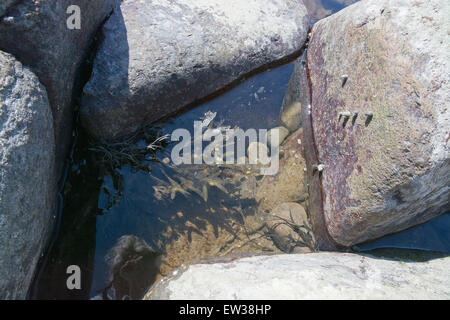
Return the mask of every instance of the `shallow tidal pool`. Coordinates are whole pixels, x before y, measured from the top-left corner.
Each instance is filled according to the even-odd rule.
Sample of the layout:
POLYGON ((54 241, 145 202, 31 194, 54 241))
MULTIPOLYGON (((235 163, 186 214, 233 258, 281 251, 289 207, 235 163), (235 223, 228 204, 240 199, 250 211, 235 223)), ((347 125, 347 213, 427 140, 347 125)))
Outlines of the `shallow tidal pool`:
MULTIPOLYGON (((122 235, 134 235, 144 240, 155 250, 163 254, 160 277, 166 275, 182 263, 194 260, 209 259, 228 255, 279 252, 263 229, 265 218, 257 214, 257 204, 254 198, 258 181, 262 178, 258 169, 240 165, 221 166, 201 164, 176 166, 164 160, 170 158, 171 150, 176 144, 167 139, 152 161, 143 161, 148 170, 125 164, 112 170, 98 165, 98 155, 89 138, 80 133, 80 140, 76 148, 73 165, 66 183, 62 226, 55 246, 41 275, 37 288, 37 298, 77 298, 85 299, 95 297, 108 284, 109 268, 107 262, 107 253, 122 235), (72 292, 65 288, 66 270, 68 265, 80 265, 83 276, 82 291, 72 292)), ((157 136, 169 135, 176 129, 184 128, 194 135, 194 121, 203 121, 208 114, 214 113, 212 128, 217 126, 247 129, 269 129, 279 125, 279 114, 285 91, 293 69, 293 62, 254 76, 220 96, 175 117, 154 125, 151 129, 157 136)), ((138 140, 135 144, 142 144, 144 140, 138 140)))

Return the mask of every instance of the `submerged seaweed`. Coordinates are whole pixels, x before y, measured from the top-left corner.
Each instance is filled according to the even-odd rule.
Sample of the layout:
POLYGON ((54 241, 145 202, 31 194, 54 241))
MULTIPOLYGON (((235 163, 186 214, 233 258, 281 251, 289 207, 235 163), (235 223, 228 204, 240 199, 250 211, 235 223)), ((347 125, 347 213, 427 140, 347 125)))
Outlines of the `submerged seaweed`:
POLYGON ((156 152, 165 148, 169 144, 167 142, 169 135, 159 135, 157 129, 149 126, 146 126, 134 134, 116 142, 110 142, 100 141, 89 148, 96 156, 96 158, 100 164, 108 169, 113 171, 123 165, 130 165, 131 167, 149 172, 151 170, 150 163, 157 161, 156 152))

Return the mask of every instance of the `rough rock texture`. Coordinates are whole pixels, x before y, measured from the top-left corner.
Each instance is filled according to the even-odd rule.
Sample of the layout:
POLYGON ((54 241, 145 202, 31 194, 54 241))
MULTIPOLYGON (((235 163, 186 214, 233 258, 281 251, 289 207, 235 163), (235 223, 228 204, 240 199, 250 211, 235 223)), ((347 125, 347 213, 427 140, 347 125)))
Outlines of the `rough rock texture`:
POLYGON ((155 285, 147 294, 146 299, 230 299, 351 299, 450 299, 450 278, 448 272, 450 265, 450 257, 439 258, 425 262, 397 261, 393 259, 384 260, 367 255, 340 253, 311 253, 305 254, 280 255, 251 257, 219 263, 199 264, 182 267, 155 285))
MULTIPOLYGON (((304 3, 313 21, 314 22, 332 14, 332 10, 329 7, 329 0, 303 0, 304 3)), ((332 0, 332 6, 334 7, 336 6, 342 8, 360 0, 332 0)))
POLYGON ((274 208, 270 214, 266 219, 266 223, 272 238, 278 247, 283 251, 289 253, 293 251, 295 247, 309 247, 314 248, 313 241, 311 233, 306 233, 309 228, 309 224, 307 214, 304 208, 300 204, 293 202, 286 202, 274 208))
POLYGON ((20 61, 31 68, 34 73, 38 76, 41 83, 46 87, 53 113, 56 142, 57 163, 61 167, 70 143, 73 109, 71 104, 74 84, 77 72, 86 54, 95 33, 102 22, 114 7, 115 0, 24 0, 3 2, 0 6, 0 50, 13 54, 20 61), (79 5, 81 12, 81 30, 68 30, 66 21, 69 16, 66 12, 69 5, 79 5))
POLYGON ((450 55, 450 2, 443 0, 424 1, 390 0, 366 0, 355 4, 319 22, 314 26, 307 56, 309 79, 308 86, 302 73, 297 79, 303 89, 302 100, 302 115, 305 140, 305 155, 308 167, 308 181, 310 185, 310 212, 316 232, 323 238, 322 247, 348 246, 405 229, 428 220, 449 210, 450 202, 450 159, 449 155, 450 123, 449 93, 450 55), (313 165, 324 164, 323 173, 313 170, 313 165), (312 90, 312 100, 308 97, 309 85, 312 90))
POLYGON ((0 299, 24 299, 32 278, 34 269, 53 226, 53 215, 56 193, 55 182, 53 178, 55 174, 53 120, 45 89, 34 74, 20 63, 13 56, 0 51, 0 299))
POLYGON ((81 113, 82 124, 97 138, 111 139, 128 134, 144 123, 155 121, 214 93, 254 70, 299 52, 305 42, 308 24, 307 12, 301 1, 293 0, 229 0, 195 0, 157 1, 127 0, 121 4, 121 11, 116 11, 104 26, 102 32, 103 41, 96 57, 92 77, 84 89, 81 113))
POLYGON ((2 0, 2 2, 0 2, 0 17, 4 15, 10 7, 14 5, 15 4, 21 0, 2 0))
POLYGON ((268 147, 269 146, 273 146, 271 147, 278 148, 282 144, 289 134, 289 130, 283 126, 279 126, 271 129, 267 132, 266 138, 268 147), (278 135, 278 139, 274 138, 278 135))

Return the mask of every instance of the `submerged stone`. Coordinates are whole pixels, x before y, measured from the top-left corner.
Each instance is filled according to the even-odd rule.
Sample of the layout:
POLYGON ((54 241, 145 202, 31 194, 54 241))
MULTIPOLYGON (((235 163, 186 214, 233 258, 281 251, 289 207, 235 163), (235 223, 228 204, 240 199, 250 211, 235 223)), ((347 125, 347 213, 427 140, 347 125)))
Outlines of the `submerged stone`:
POLYGON ((283 107, 280 118, 281 122, 285 127, 289 129, 290 132, 293 132, 301 127, 301 110, 302 106, 300 102, 296 101, 285 108, 283 107))
POLYGON ((289 134, 289 130, 282 126, 277 127, 273 128, 267 132, 267 140, 268 146, 275 147, 273 148, 278 148, 283 142, 287 137, 289 134), (274 132, 277 131, 278 137, 278 141, 274 138, 275 136, 273 132, 274 132), (276 141, 272 141, 273 138, 276 141))
POLYGON ((313 247, 313 242, 311 233, 308 233, 309 229, 309 223, 305 209, 300 204, 293 202, 286 202, 274 208, 266 220, 267 227, 268 227, 274 241, 279 248, 285 252, 290 253, 296 247, 300 247, 304 248, 313 247))
POLYGON ((264 176, 258 186, 256 196, 256 200, 259 204, 258 210, 261 212, 271 212, 277 206, 285 202, 303 202, 308 198, 308 194, 306 186, 304 169, 306 165, 303 155, 303 147, 301 141, 303 137, 303 130, 299 129, 289 136, 284 142, 280 148, 280 156, 279 169, 277 174, 272 176, 264 176))

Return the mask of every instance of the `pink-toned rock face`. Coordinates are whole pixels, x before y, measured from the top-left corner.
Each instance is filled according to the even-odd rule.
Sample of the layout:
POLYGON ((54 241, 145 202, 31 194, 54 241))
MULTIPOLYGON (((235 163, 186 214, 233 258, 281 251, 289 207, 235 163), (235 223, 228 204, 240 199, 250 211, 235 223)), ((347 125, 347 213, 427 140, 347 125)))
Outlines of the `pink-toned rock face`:
POLYGON ((310 190, 310 211, 316 231, 323 238, 322 247, 349 246, 396 232, 426 221, 450 209, 450 159, 449 155, 450 107, 449 59, 450 45, 450 3, 444 0, 428 1, 392 1, 366 0, 351 6, 332 16, 317 23, 313 28, 307 56, 308 81, 301 75, 303 83, 310 82, 302 92, 312 91, 312 100, 304 95, 302 105, 306 157, 310 190), (324 165, 322 173, 313 168, 320 164, 324 165))

